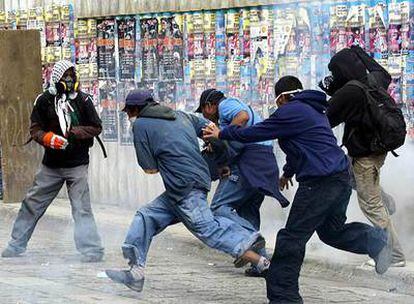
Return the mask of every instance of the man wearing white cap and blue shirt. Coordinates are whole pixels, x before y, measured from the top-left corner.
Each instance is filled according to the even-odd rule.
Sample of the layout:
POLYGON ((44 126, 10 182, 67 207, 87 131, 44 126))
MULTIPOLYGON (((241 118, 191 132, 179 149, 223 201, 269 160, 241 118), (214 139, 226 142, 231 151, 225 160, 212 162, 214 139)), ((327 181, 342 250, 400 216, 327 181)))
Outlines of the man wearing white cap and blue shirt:
POLYGON ((74 234, 76 248, 82 255, 81 262, 98 262, 102 260, 104 251, 91 208, 88 180, 89 149, 93 144, 93 139, 101 133, 102 125, 94 107, 90 96, 80 91, 74 65, 70 61, 62 60, 54 65, 51 77, 49 89, 37 97, 31 116, 31 123, 30 132, 31 138, 44 147, 45 151, 42 163, 35 177, 33 185, 28 191, 15 221, 10 240, 7 247, 2 253, 3 258, 19 257, 25 250, 37 223, 60 191, 64 183, 66 183, 75 225, 74 234))
POLYGON ((122 248, 124 257, 129 260, 130 270, 106 270, 107 275, 114 281, 125 285, 138 292, 142 290, 144 282, 144 270, 148 251, 153 237, 171 225, 182 222, 190 232, 208 246, 231 255, 236 258, 235 265, 241 267, 250 262, 257 265, 262 270, 268 268, 268 260, 256 253, 263 245, 259 233, 248 231, 238 224, 227 218, 213 215, 207 203, 207 194, 210 189, 211 182, 207 164, 201 156, 198 140, 202 135, 202 128, 209 122, 205 119, 179 111, 174 111, 155 102, 149 91, 142 90, 134 90, 127 95, 125 110, 133 126, 134 142, 139 166, 148 174, 160 173, 166 190, 158 197, 138 210, 131 224, 122 248))

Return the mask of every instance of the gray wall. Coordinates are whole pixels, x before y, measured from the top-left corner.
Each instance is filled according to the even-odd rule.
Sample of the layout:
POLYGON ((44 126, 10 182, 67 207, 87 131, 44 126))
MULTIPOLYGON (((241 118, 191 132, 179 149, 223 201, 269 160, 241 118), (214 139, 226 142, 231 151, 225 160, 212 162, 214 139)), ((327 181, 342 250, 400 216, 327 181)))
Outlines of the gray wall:
POLYGON ((96 142, 91 152, 90 176, 92 201, 98 203, 119 205, 135 207, 143 204, 161 193, 164 189, 159 175, 146 175, 138 166, 133 146, 122 146, 112 143, 105 143, 108 155, 108 159, 104 159, 101 149, 96 142))

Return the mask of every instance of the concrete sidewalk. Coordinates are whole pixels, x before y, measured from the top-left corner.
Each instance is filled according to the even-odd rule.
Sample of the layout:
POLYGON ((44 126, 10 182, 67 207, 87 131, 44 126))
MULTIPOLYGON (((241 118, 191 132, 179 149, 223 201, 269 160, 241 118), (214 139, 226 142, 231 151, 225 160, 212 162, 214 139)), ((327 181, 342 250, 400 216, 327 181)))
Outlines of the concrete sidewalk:
MULTIPOLYGON (((190 234, 180 223, 167 229, 163 236, 157 239, 150 253, 149 266, 150 279, 146 293, 150 303, 192 303, 198 298, 200 303, 247 303, 245 299, 251 299, 250 303, 266 303, 264 280, 243 278, 242 271, 232 268, 231 258, 208 248, 190 234), (213 284, 205 289, 191 290, 200 279, 205 284, 213 284), (182 297, 181 292, 188 293, 188 302, 174 299, 182 297), (161 297, 159 302, 153 300, 153 294, 162 294, 170 300, 161 297), (190 289, 183 290, 174 286, 183 283, 190 289), (213 293, 215 300, 210 301, 202 300, 212 297, 209 292, 213 293), (237 296, 227 297, 235 292, 234 288, 239 289, 237 296), (165 286, 161 281, 169 277, 167 281, 169 286, 165 286)), ((406 268, 391 268, 384 276, 378 276, 371 267, 361 266, 367 257, 347 254, 337 250, 321 252, 317 243, 309 247, 301 274, 301 288, 308 303, 326 303, 336 298, 353 298, 354 303, 410 303, 414 295, 414 263, 409 262, 406 268)), ((39 225, 39 232, 35 232, 33 240, 29 245, 28 255, 22 261, 29 263, 39 260, 39 265, 43 265, 48 254, 39 249, 49 245, 51 239, 55 241, 59 239, 60 229, 64 229, 67 240, 64 246, 73 247, 67 229, 72 227, 72 223, 69 201, 57 200, 49 208, 39 225), (50 232, 50 236, 44 233, 54 227, 61 227, 50 232)), ((107 267, 120 267, 126 263, 121 257, 119 247, 135 211, 122 209, 116 206, 108 206, 94 205, 94 212, 100 230, 106 243, 106 261, 101 270, 107 267)), ((31 284, 38 284, 44 288, 43 292, 48 292, 46 287, 49 281, 42 277, 36 283, 35 279, 18 272, 11 282, 4 271, 4 267, 10 267, 8 260, 4 259, 0 261, 0 284, 14 284, 19 287, 22 281, 27 280, 31 284)), ((3 228, 1 241, 6 241, 8 232, 21 204, 5 205, 0 203, 0 221, 3 228)), ((90 294, 77 285, 79 297, 78 299, 81 304, 90 294)), ((62 254, 57 252, 51 260, 50 264, 59 264, 62 254)), ((114 303, 124 303, 118 299, 112 293, 107 299, 114 303)), ((96 297, 103 297, 108 287, 102 287, 96 297)), ((69 261, 72 265, 74 257, 69 254, 69 261)), ((86 280, 85 274, 75 274, 86 280)), ((91 269, 88 274, 96 277, 96 269, 94 275, 91 269)), ((118 290, 124 290, 122 286, 115 285, 118 290)), ((56 285, 57 291, 65 286, 56 285)), ((40 272, 36 267, 35 272, 40 272)))

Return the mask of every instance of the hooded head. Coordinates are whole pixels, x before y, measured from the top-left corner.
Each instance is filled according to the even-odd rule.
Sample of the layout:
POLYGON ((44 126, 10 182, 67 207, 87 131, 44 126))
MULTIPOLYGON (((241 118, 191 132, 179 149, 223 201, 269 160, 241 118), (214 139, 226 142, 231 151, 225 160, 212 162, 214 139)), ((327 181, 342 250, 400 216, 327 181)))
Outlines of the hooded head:
POLYGON ((350 49, 343 49, 332 57, 328 67, 331 72, 332 76, 327 78, 323 81, 322 88, 328 95, 332 95, 338 90, 343 87, 346 83, 352 80, 362 80, 366 77, 367 73, 366 67, 361 61, 356 53, 350 49))
POLYGON ((50 84, 49 91, 52 95, 56 95, 66 93, 72 93, 76 91, 78 86, 77 79, 75 71, 75 67, 73 63, 67 60, 61 60, 54 65, 50 79, 50 84))

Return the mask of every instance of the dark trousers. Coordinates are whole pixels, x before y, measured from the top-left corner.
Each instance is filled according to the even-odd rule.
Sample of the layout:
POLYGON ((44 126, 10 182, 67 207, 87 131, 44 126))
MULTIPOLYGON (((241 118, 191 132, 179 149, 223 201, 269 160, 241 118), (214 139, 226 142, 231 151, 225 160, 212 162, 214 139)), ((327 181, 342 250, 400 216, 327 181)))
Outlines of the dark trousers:
POLYGON ((346 212, 351 192, 348 172, 343 172, 331 176, 311 179, 300 183, 291 208, 286 227, 279 231, 276 242, 275 251, 272 258, 267 280, 267 296, 271 303, 303 303, 299 291, 298 280, 305 253, 306 244, 315 231, 323 242, 338 249, 360 254, 367 254, 371 257, 376 256, 386 243, 386 235, 384 231, 366 224, 357 222, 346 224, 346 212))

